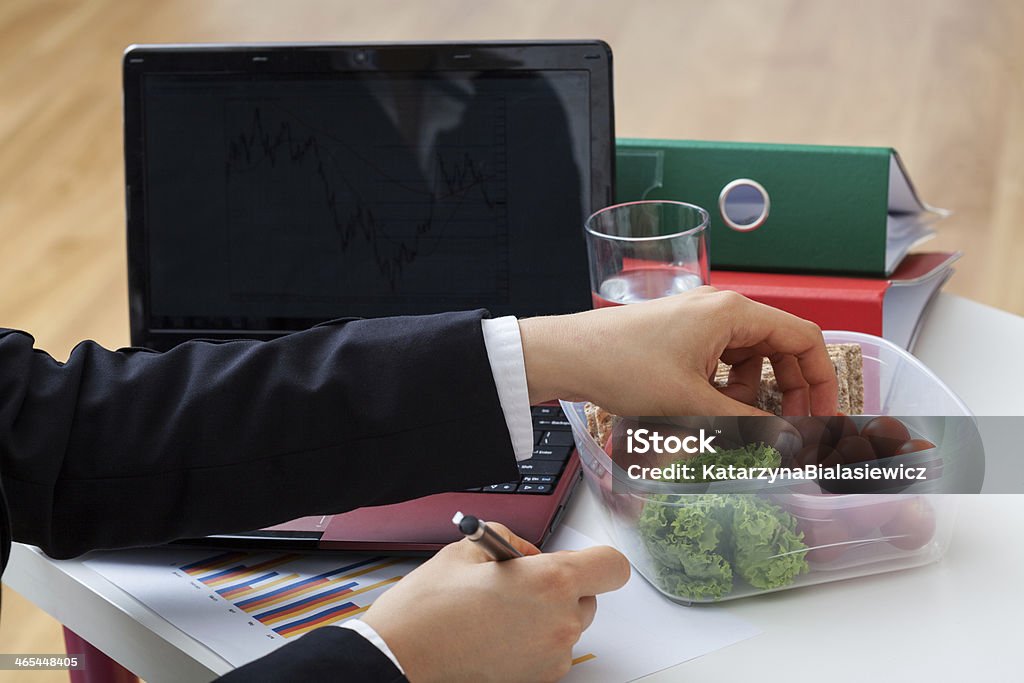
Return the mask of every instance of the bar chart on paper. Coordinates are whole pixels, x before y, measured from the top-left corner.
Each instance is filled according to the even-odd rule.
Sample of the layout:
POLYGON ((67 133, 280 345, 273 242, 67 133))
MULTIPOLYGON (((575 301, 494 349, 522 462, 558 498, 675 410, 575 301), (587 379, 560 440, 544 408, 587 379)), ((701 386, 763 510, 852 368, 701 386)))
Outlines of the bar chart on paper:
MULTIPOLYGON (((340 623, 364 613, 381 594, 420 564, 415 560, 364 555, 325 553, 307 555, 185 549, 172 547, 94 553, 84 563, 235 667, 245 664, 317 627, 340 623)), ((633 575, 623 589, 602 595, 596 619, 573 648, 573 665, 564 683, 617 683, 633 680, 757 634, 759 629, 729 614, 712 610, 688 610, 665 600, 638 575, 633 575)), ((595 544, 593 540, 563 525, 544 550, 579 550, 595 544)))
POLYGON ((316 627, 338 622, 356 616, 367 609, 374 596, 399 580, 403 574, 388 575, 387 570, 403 563, 397 560, 380 557, 372 557, 344 564, 340 567, 309 576, 294 571, 294 565, 302 556, 286 555, 254 562, 244 553, 228 552, 182 566, 174 574, 179 576, 183 574, 202 584, 233 605, 228 611, 238 609, 283 637, 298 636, 316 627))
POLYGON ((116 584, 129 587, 132 594, 181 629, 208 645, 231 664, 239 665, 267 653, 295 637, 322 626, 341 623, 366 611, 376 598, 419 564, 413 560, 360 555, 305 555, 274 553, 222 552, 166 549, 123 551, 89 560, 88 565, 116 584))

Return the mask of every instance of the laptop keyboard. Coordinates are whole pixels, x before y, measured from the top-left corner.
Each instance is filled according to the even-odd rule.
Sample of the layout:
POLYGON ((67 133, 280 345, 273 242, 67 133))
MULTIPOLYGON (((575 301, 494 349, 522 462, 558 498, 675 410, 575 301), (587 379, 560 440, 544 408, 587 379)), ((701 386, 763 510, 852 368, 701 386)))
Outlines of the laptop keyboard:
POLYGON ((519 463, 520 479, 516 481, 495 484, 469 490, 491 493, 516 493, 536 495, 545 495, 553 492, 569 458, 574 442, 570 426, 560 406, 535 406, 531 408, 534 432, 534 444, 533 457, 529 460, 519 463))

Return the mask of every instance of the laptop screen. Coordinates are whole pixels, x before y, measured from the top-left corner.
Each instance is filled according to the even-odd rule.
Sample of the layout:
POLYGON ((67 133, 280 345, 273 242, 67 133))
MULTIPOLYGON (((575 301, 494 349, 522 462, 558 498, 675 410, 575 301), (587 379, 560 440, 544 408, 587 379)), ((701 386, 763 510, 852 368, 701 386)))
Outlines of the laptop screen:
POLYGON ((134 257, 145 272, 145 328, 203 335, 235 332, 284 333, 338 317, 420 314, 485 307, 495 315, 555 314, 588 308, 590 299, 582 221, 607 198, 593 196, 591 72, 586 69, 486 69, 261 72, 157 70, 140 78, 142 204, 145 250, 134 257))

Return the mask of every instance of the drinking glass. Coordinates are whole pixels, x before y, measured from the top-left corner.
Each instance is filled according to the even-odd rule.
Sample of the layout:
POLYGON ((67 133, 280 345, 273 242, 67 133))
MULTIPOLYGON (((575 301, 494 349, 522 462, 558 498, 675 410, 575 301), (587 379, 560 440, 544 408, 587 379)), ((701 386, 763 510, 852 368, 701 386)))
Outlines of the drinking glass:
POLYGON ((585 225, 593 302, 595 308, 640 302, 676 294, 708 283, 708 213, 702 208, 685 202, 656 200, 625 203, 604 208, 590 216, 585 225))

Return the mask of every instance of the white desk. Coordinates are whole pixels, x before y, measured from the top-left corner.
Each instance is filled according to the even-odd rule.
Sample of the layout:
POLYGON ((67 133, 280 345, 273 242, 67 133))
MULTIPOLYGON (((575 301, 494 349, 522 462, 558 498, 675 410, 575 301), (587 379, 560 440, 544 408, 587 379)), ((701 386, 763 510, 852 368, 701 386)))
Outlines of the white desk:
MULTIPOLYGON (((768 595, 700 609, 726 609, 761 626, 765 634, 649 677, 648 681, 827 680, 832 682, 872 680, 1020 680, 1019 634, 1024 632, 1024 591, 1020 587, 1024 557, 1024 495, 962 496, 960 517, 949 553, 940 563, 921 568, 768 595)), ((4 582, 149 682, 208 680, 230 669, 220 658, 78 561, 53 561, 32 547, 15 544, 4 582)), ((1024 376, 1024 359, 1015 352, 1024 347, 1024 319, 950 295, 942 294, 930 311, 915 352, 979 415, 1024 415, 1024 395, 1014 390, 1024 376), (1005 362, 998 375, 990 374, 994 358, 1005 362)), ((574 499, 566 522, 597 539, 606 538, 597 523, 597 501, 584 489, 574 499)))

